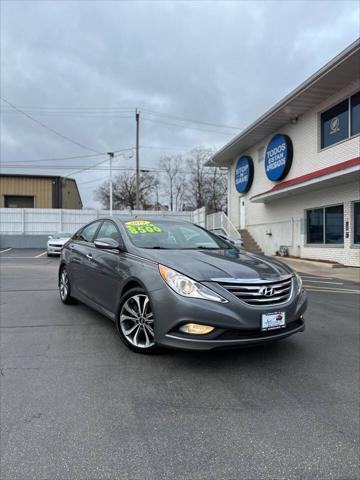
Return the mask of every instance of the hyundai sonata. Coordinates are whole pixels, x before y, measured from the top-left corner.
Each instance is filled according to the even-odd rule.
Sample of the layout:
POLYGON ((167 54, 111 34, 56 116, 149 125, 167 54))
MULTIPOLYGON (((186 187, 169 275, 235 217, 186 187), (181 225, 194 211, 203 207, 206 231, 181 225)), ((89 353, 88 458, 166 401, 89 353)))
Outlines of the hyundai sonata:
POLYGON ((187 222, 170 220, 163 218, 114 217, 95 221, 83 227, 71 237, 62 250, 59 271, 59 289, 62 302, 68 304, 80 300, 113 320, 121 338, 128 347, 138 352, 153 352, 158 346, 202 350, 266 343, 284 338, 294 333, 304 330, 304 315, 307 305, 307 296, 302 287, 302 279, 287 266, 275 260, 239 249, 229 242, 198 226, 187 222))

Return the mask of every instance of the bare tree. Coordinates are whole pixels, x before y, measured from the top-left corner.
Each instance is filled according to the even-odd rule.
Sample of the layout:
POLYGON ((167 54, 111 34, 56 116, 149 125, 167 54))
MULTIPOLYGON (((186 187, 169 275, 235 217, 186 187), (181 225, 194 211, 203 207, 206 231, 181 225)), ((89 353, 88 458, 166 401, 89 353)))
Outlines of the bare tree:
MULTIPOLYGON (((136 176, 132 173, 124 173, 115 177, 113 184, 113 203, 114 209, 135 209, 136 201, 136 176)), ((158 180, 148 172, 141 172, 140 179, 140 186, 139 191, 140 205, 144 210, 149 203, 152 194, 156 189, 158 184, 158 180)), ((109 188, 109 182, 104 182, 95 192, 95 199, 101 202, 104 208, 109 208, 110 199, 109 188)))
POLYGON ((206 199, 206 203, 207 209, 209 213, 214 212, 223 211, 227 211, 227 176, 225 172, 216 167, 211 167, 208 172, 205 184, 206 199))
POLYGON ((174 211, 174 203, 177 211, 178 207, 181 187, 179 189, 180 181, 180 175, 183 175, 180 170, 185 167, 183 167, 183 161, 181 155, 177 155, 175 156, 165 156, 160 159, 159 165, 164 174, 164 180, 163 185, 165 194, 169 197, 169 205, 170 211, 174 211))
POLYGON ((186 200, 188 205, 194 208, 199 208, 206 206, 209 211, 220 211, 226 209, 227 191, 227 184, 226 177, 220 169, 215 167, 209 167, 205 165, 211 158, 213 154, 213 149, 202 147, 197 147, 191 151, 187 160, 187 170, 189 173, 189 188, 186 200))

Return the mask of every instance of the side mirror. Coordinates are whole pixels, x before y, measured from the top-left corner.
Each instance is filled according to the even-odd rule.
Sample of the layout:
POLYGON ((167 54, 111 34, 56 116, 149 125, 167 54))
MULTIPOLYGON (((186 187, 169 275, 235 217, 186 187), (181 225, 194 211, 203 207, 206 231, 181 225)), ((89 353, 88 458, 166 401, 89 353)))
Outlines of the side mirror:
POLYGON ((100 249, 107 250, 118 250, 118 251, 122 250, 122 246, 121 245, 117 240, 110 238, 105 237, 107 238, 101 238, 94 241, 94 243, 95 247, 100 249))
POLYGON ((53 235, 48 235, 48 239, 52 239, 53 237, 53 235))

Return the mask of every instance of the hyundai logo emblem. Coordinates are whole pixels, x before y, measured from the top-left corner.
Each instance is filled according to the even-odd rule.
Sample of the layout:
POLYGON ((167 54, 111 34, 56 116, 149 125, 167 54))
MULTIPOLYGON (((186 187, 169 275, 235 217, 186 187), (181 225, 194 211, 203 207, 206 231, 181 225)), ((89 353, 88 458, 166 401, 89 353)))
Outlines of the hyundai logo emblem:
POLYGON ((274 295, 275 293, 275 291, 273 287, 268 286, 264 286, 259 289, 259 294, 265 297, 270 297, 274 295))

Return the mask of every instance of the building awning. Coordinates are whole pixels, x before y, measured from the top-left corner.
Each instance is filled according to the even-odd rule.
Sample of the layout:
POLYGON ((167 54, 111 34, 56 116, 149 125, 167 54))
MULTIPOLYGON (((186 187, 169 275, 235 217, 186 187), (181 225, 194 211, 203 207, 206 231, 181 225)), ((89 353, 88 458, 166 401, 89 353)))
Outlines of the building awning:
POLYGON ((345 183, 356 180, 360 182, 360 156, 352 159, 294 178, 277 184, 269 190, 251 197, 249 201, 256 203, 266 203, 276 199, 282 198, 293 195, 304 193, 308 191, 315 190, 333 185, 337 185, 341 183, 345 183))

